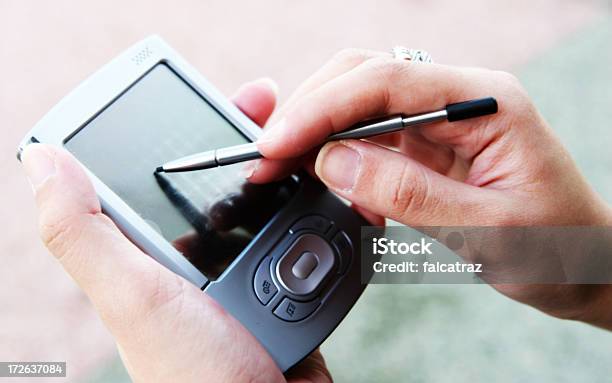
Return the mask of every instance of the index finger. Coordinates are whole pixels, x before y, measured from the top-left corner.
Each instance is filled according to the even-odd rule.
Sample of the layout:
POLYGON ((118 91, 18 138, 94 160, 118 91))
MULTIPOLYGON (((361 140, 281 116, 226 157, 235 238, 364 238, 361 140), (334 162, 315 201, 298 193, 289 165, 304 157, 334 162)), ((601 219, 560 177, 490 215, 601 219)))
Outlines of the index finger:
MULTIPOLYGON (((495 77, 490 71, 460 68, 434 64, 423 64, 387 58, 377 58, 367 61, 324 85, 297 102, 278 123, 265 132, 258 142, 259 151, 268 159, 282 160, 300 156, 322 143, 329 134, 344 130, 354 124, 370 118, 400 113, 409 115, 441 109, 448 104, 486 96, 501 96, 495 77)), ((485 118, 463 123, 455 123, 453 129, 431 129, 423 134, 435 142, 456 146, 462 156, 468 157, 482 149, 479 145, 487 141, 490 131, 483 135, 477 128, 485 125, 490 119, 485 118)))

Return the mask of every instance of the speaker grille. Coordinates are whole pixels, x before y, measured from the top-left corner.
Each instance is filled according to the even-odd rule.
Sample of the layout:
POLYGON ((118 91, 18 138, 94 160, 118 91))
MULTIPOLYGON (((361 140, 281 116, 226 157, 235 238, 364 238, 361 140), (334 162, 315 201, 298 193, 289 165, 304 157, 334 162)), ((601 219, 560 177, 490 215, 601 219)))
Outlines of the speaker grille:
POLYGON ((130 59, 137 65, 139 65, 145 61, 149 57, 150 57, 153 52, 152 53, 151 49, 147 46, 144 48, 130 59))

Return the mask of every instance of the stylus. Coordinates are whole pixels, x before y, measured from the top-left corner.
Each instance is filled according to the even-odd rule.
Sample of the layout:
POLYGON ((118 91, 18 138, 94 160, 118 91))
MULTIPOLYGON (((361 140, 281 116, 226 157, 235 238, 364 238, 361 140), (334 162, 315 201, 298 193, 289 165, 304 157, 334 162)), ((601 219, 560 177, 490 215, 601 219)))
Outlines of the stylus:
MULTIPOLYGON (((493 97, 484 98, 447 105, 444 109, 432 112, 410 116, 398 115, 373 121, 367 121, 352 128, 329 136, 325 142, 345 139, 358 139, 371 137, 398 131, 408 127, 447 120, 446 121, 453 122, 493 114, 497 113, 498 109, 497 101, 493 97)), ((263 156, 259 151, 255 142, 246 144, 226 147, 195 154, 168 162, 157 168, 155 173, 185 172, 206 169, 262 158, 263 156)))

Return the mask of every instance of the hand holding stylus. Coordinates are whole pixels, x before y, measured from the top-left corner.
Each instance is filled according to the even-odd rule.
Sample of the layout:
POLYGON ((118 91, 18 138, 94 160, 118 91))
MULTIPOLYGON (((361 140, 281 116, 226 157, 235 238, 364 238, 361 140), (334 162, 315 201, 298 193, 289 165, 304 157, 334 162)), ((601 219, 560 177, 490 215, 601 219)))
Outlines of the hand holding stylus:
MULTIPOLYGON (((337 141, 341 140, 370 138, 441 121, 455 122, 497 113, 498 107, 496 100, 491 97, 483 98, 450 104, 440 110, 411 115, 397 115, 364 122, 340 132, 332 134, 326 138, 325 142, 337 141)), ((164 164, 156 168, 155 174, 164 173, 196 171, 258 159, 264 157, 259 150, 257 142, 214 149, 189 155, 164 164)))
MULTIPOLYGON (((365 51, 348 50, 341 53, 304 83, 275 117, 258 142, 258 147, 265 158, 253 165, 249 181, 264 182, 280 177, 301 165, 311 169, 333 191, 350 201, 373 222, 383 224, 383 216, 411 226, 500 226, 609 225, 612 221, 610 209, 589 186, 566 151, 538 112, 517 80, 509 74, 487 70, 414 63, 391 58, 388 54, 365 51), (500 110, 497 114, 458 122, 439 122, 364 141, 352 139, 325 143, 326 137, 373 116, 400 114, 408 115, 442 108, 447 104, 477 98, 488 94, 498 100, 500 110)), ((579 319, 612 329, 612 316, 602 311, 611 295, 607 288, 575 285, 495 285, 497 289, 508 296, 559 317, 579 319)), ((490 279, 513 280, 511 261, 498 254, 483 261, 496 265, 490 279)))

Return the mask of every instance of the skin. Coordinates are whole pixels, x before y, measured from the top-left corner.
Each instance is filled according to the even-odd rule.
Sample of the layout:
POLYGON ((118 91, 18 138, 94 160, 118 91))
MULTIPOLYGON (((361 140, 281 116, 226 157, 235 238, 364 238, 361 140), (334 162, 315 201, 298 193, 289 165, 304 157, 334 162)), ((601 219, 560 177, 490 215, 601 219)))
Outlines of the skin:
MULTIPOLYGON (((416 63, 392 58, 389 54, 360 50, 346 50, 341 52, 303 84, 280 112, 258 142, 259 149, 265 157, 250 175, 250 182, 264 182, 281 177, 300 164, 309 168, 333 191, 350 201, 375 224, 386 217, 410 226, 492 226, 496 227, 527 226, 609 226, 612 222, 611 209, 589 186, 571 158, 537 110, 516 78, 507 73, 480 69, 416 63), (500 109, 496 115, 453 123, 436 123, 370 140, 348 140, 321 145, 325 137, 366 119, 399 113, 410 115, 444 108, 447 104, 488 96, 496 97, 500 109)), ((528 284, 493 284, 494 288, 511 298, 530 305, 556 317, 580 320, 612 330, 612 314, 606 309, 612 302, 611 285, 528 284)), ((494 253, 481 255, 483 264, 496 266, 488 281, 519 275, 526 270, 513 268, 513 262, 501 245, 494 253)), ((541 267, 536 273, 546 273, 536 255, 525 254, 525 265, 541 267)), ((570 259, 571 264, 580 264, 581 259, 570 259)))
MULTIPOLYGON (((302 165, 335 192, 353 203, 353 207, 373 224, 383 225, 385 216, 411 226, 459 225, 490 226, 583 225, 611 225, 612 211, 589 186, 515 78, 505 73, 478 69, 416 64, 393 59, 385 53, 348 49, 338 54, 303 84, 276 115, 257 145, 266 158, 248 165, 246 174, 250 182, 265 183, 282 177, 302 165), (368 118, 397 113, 411 114, 442 108, 447 104, 487 96, 495 96, 501 105, 498 115, 451 124, 440 123, 367 141, 348 140, 321 145, 326 136, 368 118)), ((284 376, 255 338, 210 297, 150 259, 126 239, 109 218, 102 214, 94 190, 78 163, 62 149, 37 144, 28 146, 22 157, 40 209, 40 225, 43 241, 89 297, 116 340, 123 359, 133 379, 138 382, 253 381, 327 382, 332 380, 318 351, 284 376)), ((577 319, 612 329, 610 288, 603 285, 497 285, 493 286, 507 296, 561 318, 577 319)), ((255 82, 242 87, 233 101, 262 127, 274 109, 275 97, 269 82, 255 82)))
MULTIPOLYGON (((264 349, 252 335, 214 300, 187 281, 164 268, 133 245, 101 210, 94 189, 78 162, 66 150, 41 144, 27 146, 22 156, 24 167, 34 190, 39 211, 40 232, 44 243, 86 294, 115 339, 121 356, 130 375, 135 382, 331 382, 330 376, 320 353, 316 351, 284 376, 264 349)), ((267 79, 246 84, 240 88, 233 100, 237 106, 258 124, 263 125, 275 107, 275 85, 267 79)))

